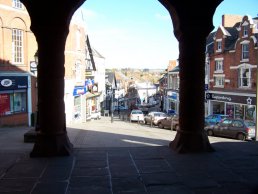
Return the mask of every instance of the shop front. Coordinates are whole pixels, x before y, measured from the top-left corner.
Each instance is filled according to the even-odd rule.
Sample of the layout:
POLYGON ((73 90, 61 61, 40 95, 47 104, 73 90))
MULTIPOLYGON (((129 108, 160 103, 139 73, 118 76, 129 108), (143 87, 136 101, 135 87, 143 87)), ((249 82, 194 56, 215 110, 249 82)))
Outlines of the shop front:
POLYGON ((86 112, 85 112, 83 107, 85 107, 85 95, 87 91, 86 87, 82 86, 75 86, 73 92, 74 99, 73 114, 73 120, 76 121, 85 121, 86 116, 86 112))
POLYGON ((0 126, 4 126, 25 125, 30 126, 31 124, 32 105, 31 88, 31 79, 30 75, 19 76, 11 75, 7 75, 5 76, 0 76, 0 126))
POLYGON ((167 105, 168 106, 167 113, 170 114, 179 114, 179 93, 177 92, 168 91, 167 94, 167 102, 168 100, 167 105))
POLYGON ((209 114, 226 114, 230 116, 228 117, 235 118, 240 118, 240 119, 256 121, 256 95, 254 94, 236 94, 216 93, 211 93, 211 92, 206 94, 206 99, 208 102, 209 110, 209 114))

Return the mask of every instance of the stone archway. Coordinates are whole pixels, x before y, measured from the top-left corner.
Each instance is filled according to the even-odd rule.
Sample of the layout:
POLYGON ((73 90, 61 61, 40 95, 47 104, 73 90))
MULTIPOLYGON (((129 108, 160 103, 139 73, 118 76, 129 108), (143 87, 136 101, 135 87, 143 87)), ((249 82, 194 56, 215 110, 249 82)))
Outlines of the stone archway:
MULTIPOLYGON (((72 151, 72 146, 67 135, 66 128, 63 96, 64 94, 64 48, 69 28, 71 18, 76 9, 82 5, 85 0, 55 0, 57 1, 43 0, 34 1, 26 0, 21 0, 26 7, 31 18, 31 29, 35 36, 38 43, 39 60, 38 69, 38 92, 39 130, 34 147, 31 153, 32 157, 69 155, 72 151)), ((174 33, 179 42, 179 47, 180 55, 179 59, 180 71, 180 126, 181 130, 177 133, 175 140, 171 142, 170 147, 178 153, 200 152, 213 151, 209 141, 203 130, 204 122, 204 57, 206 37, 213 28, 212 19, 216 8, 222 0, 212 0, 207 2, 206 0, 197 0, 193 2, 186 0, 158 0, 169 12, 173 21, 174 33)))

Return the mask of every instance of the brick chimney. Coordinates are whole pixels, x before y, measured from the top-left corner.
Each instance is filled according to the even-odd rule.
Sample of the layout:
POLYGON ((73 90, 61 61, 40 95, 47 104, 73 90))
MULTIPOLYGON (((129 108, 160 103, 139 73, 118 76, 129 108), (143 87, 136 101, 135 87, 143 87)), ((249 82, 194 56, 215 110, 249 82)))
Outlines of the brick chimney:
POLYGON ((177 64, 177 60, 169 60, 169 63, 167 69, 169 71, 173 69, 177 64))
POLYGON ((244 16, 236 15, 229 15, 225 14, 223 15, 222 16, 222 26, 225 27, 233 27, 237 22, 241 22, 243 17, 244 16))

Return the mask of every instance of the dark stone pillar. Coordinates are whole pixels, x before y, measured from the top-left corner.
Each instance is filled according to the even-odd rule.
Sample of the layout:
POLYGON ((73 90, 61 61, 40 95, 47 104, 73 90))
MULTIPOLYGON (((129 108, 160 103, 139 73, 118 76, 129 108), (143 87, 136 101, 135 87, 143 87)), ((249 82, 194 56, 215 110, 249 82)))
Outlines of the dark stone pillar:
POLYGON ((174 33, 179 42, 179 51, 180 81, 179 98, 180 102, 179 113, 180 118, 179 123, 180 129, 177 133, 175 138, 169 145, 172 149, 178 153, 206 152, 213 151, 207 136, 204 130, 204 91, 205 67, 205 52, 206 38, 213 28, 212 19, 216 8, 221 1, 222 0, 212 0, 208 1, 200 0, 193 1, 183 0, 159 0, 168 10, 172 18, 174 29, 174 33))
POLYGON ((72 146, 67 135, 65 116, 64 93, 64 76, 65 72, 64 65, 64 52, 66 39, 69 32, 69 28, 70 20, 74 12, 84 1, 80 0, 77 1, 73 0, 40 0, 34 1, 26 0, 22 0, 28 11, 31 19, 31 29, 35 36, 38 43, 38 58, 39 56, 38 73, 38 121, 36 141, 33 149, 31 153, 31 157, 67 156, 72 153, 72 146))

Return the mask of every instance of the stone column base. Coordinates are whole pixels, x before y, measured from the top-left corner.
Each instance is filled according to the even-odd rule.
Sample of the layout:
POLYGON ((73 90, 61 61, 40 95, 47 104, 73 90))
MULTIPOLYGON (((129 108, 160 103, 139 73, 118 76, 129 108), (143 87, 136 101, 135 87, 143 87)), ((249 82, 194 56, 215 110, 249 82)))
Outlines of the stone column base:
POLYGON ((176 135, 176 136, 174 140, 170 142, 169 147, 177 153, 184 153, 211 152, 215 151, 212 147, 209 141, 208 136, 204 133, 206 132, 199 133, 201 132, 196 133, 192 132, 187 132, 179 130, 176 135))
POLYGON ((73 150, 73 145, 71 144, 69 139, 66 133, 55 135, 57 134, 50 135, 46 135, 38 133, 36 137, 36 139, 32 152, 30 153, 30 157, 44 157, 63 156, 68 156, 72 154, 73 150))

